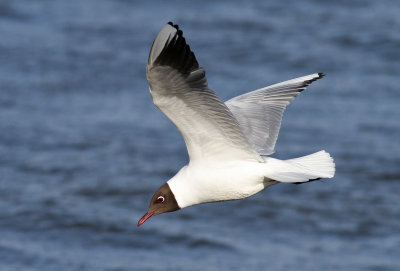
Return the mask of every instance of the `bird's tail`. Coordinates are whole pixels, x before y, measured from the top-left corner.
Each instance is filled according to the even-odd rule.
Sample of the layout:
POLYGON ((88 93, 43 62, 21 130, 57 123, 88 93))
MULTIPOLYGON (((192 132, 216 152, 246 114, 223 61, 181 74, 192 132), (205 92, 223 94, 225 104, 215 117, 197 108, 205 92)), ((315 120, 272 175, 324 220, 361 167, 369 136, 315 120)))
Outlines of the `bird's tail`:
POLYGON ((281 160, 270 158, 267 159, 268 168, 274 171, 266 173, 266 177, 273 180, 281 182, 294 183, 302 183, 323 178, 333 178, 335 171, 335 164, 332 157, 324 150, 305 156, 287 160, 281 160))

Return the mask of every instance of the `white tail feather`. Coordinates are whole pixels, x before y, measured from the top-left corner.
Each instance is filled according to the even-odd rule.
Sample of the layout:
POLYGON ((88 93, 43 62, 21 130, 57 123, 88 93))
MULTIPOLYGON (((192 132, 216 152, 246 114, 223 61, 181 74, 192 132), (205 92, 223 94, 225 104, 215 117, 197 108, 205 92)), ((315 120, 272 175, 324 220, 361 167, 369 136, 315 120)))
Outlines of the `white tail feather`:
POLYGON ((266 177, 281 182, 295 183, 300 182, 306 182, 314 179, 323 178, 333 178, 335 171, 335 165, 332 157, 325 151, 323 150, 303 157, 286 160, 280 160, 269 158, 267 160, 268 167, 274 169, 266 174, 266 177))

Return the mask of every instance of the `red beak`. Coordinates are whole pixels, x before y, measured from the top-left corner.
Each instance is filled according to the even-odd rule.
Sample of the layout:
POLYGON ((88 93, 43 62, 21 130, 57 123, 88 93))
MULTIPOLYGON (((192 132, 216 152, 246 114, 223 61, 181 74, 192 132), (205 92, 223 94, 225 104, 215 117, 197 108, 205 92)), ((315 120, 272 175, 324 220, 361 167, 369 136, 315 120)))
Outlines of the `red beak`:
POLYGON ((147 220, 152 216, 154 215, 154 212, 149 212, 151 213, 146 213, 138 222, 137 226, 139 227, 140 226, 147 220))

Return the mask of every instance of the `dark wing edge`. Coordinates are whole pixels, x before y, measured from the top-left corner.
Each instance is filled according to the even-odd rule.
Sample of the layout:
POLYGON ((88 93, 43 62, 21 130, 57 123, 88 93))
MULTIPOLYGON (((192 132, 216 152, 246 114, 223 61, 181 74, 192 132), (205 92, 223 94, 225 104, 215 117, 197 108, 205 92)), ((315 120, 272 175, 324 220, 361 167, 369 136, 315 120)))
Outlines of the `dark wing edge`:
POLYGON ((199 65, 194 54, 191 50, 189 45, 187 44, 182 31, 180 30, 178 25, 169 22, 160 32, 156 38, 153 43, 152 50, 150 51, 148 63, 149 66, 169 66, 175 69, 181 73, 185 75, 189 75, 193 71, 198 69, 199 65))

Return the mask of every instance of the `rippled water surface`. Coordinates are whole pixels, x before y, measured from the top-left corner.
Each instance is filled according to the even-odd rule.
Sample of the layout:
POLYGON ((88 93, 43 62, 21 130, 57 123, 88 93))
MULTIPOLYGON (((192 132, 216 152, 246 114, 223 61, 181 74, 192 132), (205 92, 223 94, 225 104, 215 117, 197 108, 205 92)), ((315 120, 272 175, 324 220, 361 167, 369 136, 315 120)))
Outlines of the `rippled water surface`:
POLYGON ((400 270, 400 15, 399 1, 139 1, 117 0, 51 1, 0 1, 0 270, 279 270, 400 270), (274 157, 286 159, 325 149, 335 157, 337 173, 334 179, 302 185, 280 184, 243 201, 205 204, 152 218, 141 227, 136 227, 137 221, 147 209, 149 200, 155 190, 187 162, 186 148, 177 130, 152 103, 145 77, 145 67, 149 50, 155 36, 168 20, 179 24, 202 66, 206 68, 210 86, 224 99, 277 82, 316 72, 326 72, 326 77, 314 83, 289 106, 285 114, 274 157))

